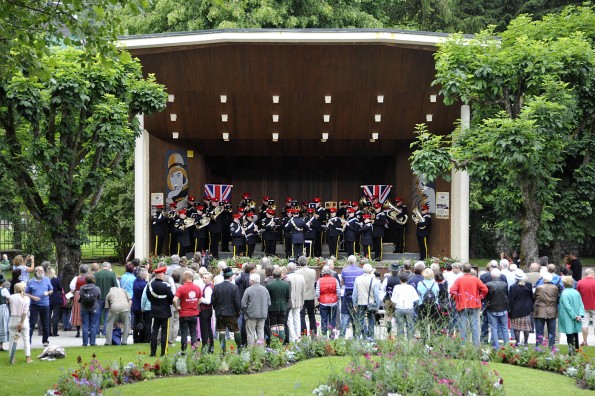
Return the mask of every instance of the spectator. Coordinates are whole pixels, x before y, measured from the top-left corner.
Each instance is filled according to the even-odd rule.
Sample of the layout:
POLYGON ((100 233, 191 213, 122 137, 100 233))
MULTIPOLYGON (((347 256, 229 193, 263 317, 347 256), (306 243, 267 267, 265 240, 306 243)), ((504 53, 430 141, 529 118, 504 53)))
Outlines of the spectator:
POLYGON ((105 299, 112 287, 119 287, 116 275, 112 270, 110 262, 102 262, 102 270, 95 272, 95 282, 101 293, 99 300, 98 299, 100 317, 97 323, 97 334, 100 334, 100 325, 103 324, 103 334, 105 337, 105 326, 107 319, 107 309, 105 309, 105 299))
POLYGON ((544 274, 542 278, 543 284, 535 288, 535 299, 533 315, 535 320, 536 334, 536 343, 538 347, 544 340, 544 326, 547 326, 548 332, 549 347, 554 349, 555 345, 556 321, 558 314, 558 309, 559 291, 558 287, 552 284, 553 274, 549 272, 544 274))
MULTIPOLYGON (((65 294, 70 291, 70 284, 76 276, 76 272, 72 264, 68 263, 64 267, 61 278, 61 283, 62 289, 65 294)), ((63 305, 61 310, 63 327, 64 331, 71 331, 72 329, 70 321, 70 318, 72 310, 72 298, 68 299, 64 298, 65 304, 63 305)))
POLYGON ((491 333, 491 342, 494 349, 500 348, 499 337, 506 344, 509 340, 509 336, 507 324, 508 298, 508 283, 500 279, 501 271, 495 267, 491 272, 491 276, 492 280, 486 284, 488 292, 485 298, 487 314, 491 333))
POLYGON ((333 336, 332 331, 336 328, 335 311, 339 300, 340 290, 340 285, 336 278, 332 277, 332 271, 329 266, 324 265, 321 271, 321 276, 316 285, 316 297, 319 301, 319 308, 321 319, 321 334, 326 337, 330 321, 331 337, 333 336))
POLYGON ((357 266, 357 260, 354 255, 350 255, 347 259, 348 264, 341 273, 341 277, 343 281, 344 293, 341 303, 341 313, 340 334, 341 338, 345 336, 347 327, 348 327, 351 320, 354 330, 354 337, 355 335, 355 320, 354 315, 353 294, 355 279, 364 274, 363 269, 357 266))
POLYGON ((424 277, 423 278, 422 273, 425 269, 425 264, 423 261, 419 261, 415 263, 414 268, 414 275, 409 279, 408 283, 414 287, 417 291, 417 284, 422 281, 423 281, 424 277))
POLYGON ((281 268, 275 268, 273 271, 273 281, 268 283, 266 287, 267 287, 270 297, 271 305, 270 303, 268 314, 269 324, 271 333, 279 338, 282 343, 285 339, 284 327, 286 308, 287 310, 287 302, 290 298, 291 286, 288 282, 284 282, 281 278, 282 272, 281 268))
POLYGON ((295 342, 301 338, 301 318, 300 314, 304 304, 305 292, 305 282, 303 276, 295 272, 297 267, 294 262, 290 262, 287 266, 288 273, 286 279, 290 282, 291 288, 291 308, 288 309, 289 313, 287 318, 289 333, 289 342, 295 342))
POLYGON ((509 296, 508 309, 511 329, 514 331, 514 336, 517 346, 527 346, 529 334, 534 331, 533 327, 532 310, 533 310, 534 296, 532 290, 532 284, 526 281, 527 277, 521 269, 515 270, 515 278, 516 282, 509 290, 509 296), (522 345, 519 338, 522 331, 524 336, 523 340, 524 342, 522 345))
POLYGON ((581 261, 577 258, 578 253, 576 250, 572 250, 567 256, 569 261, 569 270, 572 271, 572 276, 574 280, 578 282, 582 279, 582 265, 581 261))
POLYGON ((232 279, 234 274, 232 268, 225 268, 222 275, 225 281, 215 285, 213 292, 212 301, 213 309, 216 316, 216 329, 218 333, 220 344, 223 352, 226 353, 226 329, 234 334, 234 339, 238 348, 241 344, 241 336, 237 321, 241 308, 241 301, 239 297, 239 291, 237 286, 233 283, 232 279))
POLYGON ((429 339, 430 333, 435 326, 439 316, 438 303, 439 287, 434 278, 435 274, 433 270, 429 268, 427 268, 422 271, 423 280, 417 283, 417 291, 420 296, 420 305, 418 309, 418 319, 422 326, 421 335, 423 339, 429 339), (428 298, 426 298, 426 294, 428 294, 428 298))
POLYGON ((580 293, 572 287, 575 281, 571 276, 565 276, 562 280, 564 288, 560 297, 559 310, 559 332, 566 334, 569 354, 573 356, 579 348, 578 334, 581 330, 581 326, 582 320, 585 314, 583 302, 582 302, 580 293))
POLYGON ((385 294, 384 295, 385 321, 386 328, 387 332, 387 337, 390 337, 391 332, 392 328, 392 319, 393 321, 395 307, 393 302, 391 300, 394 287, 401 283, 398 273, 400 268, 398 263, 395 262, 390 265, 390 276, 385 277, 381 286, 382 290, 385 294))
POLYGON ((304 286, 304 303, 300 313, 301 328, 302 334, 306 334, 307 331, 305 318, 307 313, 309 320, 309 330, 311 335, 316 335, 317 332, 315 314, 315 294, 316 272, 314 269, 307 267, 308 259, 304 256, 300 256, 298 259, 298 265, 301 267, 295 272, 304 278, 305 285, 304 286))
POLYGON ((395 307, 395 315, 397 327, 397 336, 402 337, 405 335, 405 326, 407 329, 407 339, 412 340, 414 333, 414 308, 419 302, 419 295, 413 286, 408 284, 409 274, 405 272, 399 273, 400 284, 393 287, 391 300, 395 307))
POLYGON ((250 285, 243 295, 241 305, 246 321, 247 343, 248 347, 256 342, 260 345, 264 346, 264 324, 267 317, 269 308, 271 304, 271 299, 268 291, 265 287, 260 285, 260 275, 256 273, 249 274, 249 281, 250 285))
POLYGON ((508 286, 509 287, 511 287, 515 282, 514 276, 514 272, 509 269, 510 265, 508 260, 506 259, 501 259, 500 261, 500 265, 501 275, 505 276, 508 286))
POLYGON ((0 275, 2 275, 6 278, 9 276, 12 270, 12 267, 9 260, 8 261, 8 257, 6 254, 2 254, 2 259, 0 262, 0 275))
POLYGON ((541 266, 537 263, 532 263, 530 266, 530 272, 526 274, 526 282, 530 284, 531 284, 533 288, 534 286, 541 277, 540 270, 541 266))
POLYGON ((356 320, 360 327, 361 336, 365 338, 370 338, 374 337, 375 314, 378 309, 380 302, 378 283, 374 282, 375 278, 373 274, 373 268, 370 264, 366 264, 362 267, 364 273, 355 279, 352 299, 355 310, 356 320), (367 318, 367 323, 364 322, 367 318))
POLYGON ((202 295, 200 303, 200 311, 199 315, 201 339, 202 339, 202 346, 204 350, 206 347, 209 353, 213 353, 214 347, 214 343, 212 325, 212 316, 213 312, 212 303, 212 295, 214 288, 212 280, 212 274, 209 272, 204 272, 203 277, 204 287, 201 289, 202 295))
POLYGON ((126 345, 130 330, 130 314, 132 301, 126 290, 116 287, 112 287, 106 297, 105 306, 108 311, 108 315, 106 325, 106 338, 105 345, 112 345, 112 338, 115 323, 123 323, 123 327, 121 344, 126 345))
POLYGON ((150 356, 155 358, 157 349, 157 339, 160 332, 161 356, 165 356, 167 353, 168 342, 167 335, 169 324, 169 319, 172 315, 171 310, 171 306, 174 296, 171 287, 164 281, 165 277, 166 267, 162 266, 154 270, 155 279, 146 286, 146 295, 151 304, 151 312, 152 324, 150 342, 151 351, 150 356))
POLYGON ((95 346, 98 326, 99 317, 101 313, 99 309, 99 303, 98 301, 101 295, 101 291, 95 284, 95 278, 91 273, 85 277, 86 284, 79 289, 79 293, 80 310, 81 314, 83 335, 82 336, 83 346, 95 346))
POLYGON ((33 363, 30 357, 31 351, 30 345, 29 322, 27 318, 29 314, 30 302, 30 298, 25 293, 26 284, 22 282, 15 284, 15 293, 10 296, 10 314, 9 325, 10 339, 14 339, 14 336, 17 335, 23 340, 25 357, 27 363, 33 363))
POLYGON ((0 271, 0 351, 4 351, 3 343, 9 342, 9 326, 10 312, 8 304, 10 296, 9 285, 4 276, 0 271))
POLYGON ((17 255, 13 260, 13 269, 19 269, 20 271, 19 281, 26 283, 29 281, 29 274, 34 271, 35 267, 35 257, 32 255, 27 256, 25 260, 23 259, 22 255, 17 255))
POLYGON ((80 328, 82 323, 80 309, 80 304, 79 300, 80 296, 80 288, 86 284, 86 276, 88 272, 88 266, 82 263, 79 268, 79 276, 73 278, 69 286, 70 290, 74 295, 72 299, 72 304, 71 325, 77 327, 77 333, 75 337, 80 337, 80 328))
POLYGON ((582 330, 583 340, 581 345, 586 346, 588 345, 588 327, 591 320, 595 320, 595 272, 592 267, 585 270, 585 277, 578 282, 577 289, 581 296, 585 312, 582 321, 582 330))
POLYGON ((58 325, 61 319, 61 312, 63 304, 63 295, 64 295, 60 278, 56 277, 56 273, 53 268, 49 268, 48 272, 48 276, 50 280, 52 286, 53 292, 50 297, 50 309, 51 315, 50 324, 51 322, 50 336, 57 337, 58 335, 58 325))
POLYGON ((146 268, 139 268, 137 272, 137 276, 133 284, 133 295, 131 308, 133 313, 133 342, 136 344, 149 342, 150 332, 150 325, 151 321, 150 314, 150 310, 143 312, 141 303, 143 297, 143 293, 147 284, 148 272, 146 268))
POLYGON ((128 262, 125 267, 125 272, 122 276, 120 280, 120 284, 121 288, 125 290, 131 300, 133 297, 133 285, 136 278, 134 274, 135 268, 133 262, 128 262))
POLYGON ((183 284, 177 289, 173 301, 174 305, 179 313, 179 317, 181 334, 181 350, 185 352, 187 341, 188 333, 190 334, 191 346, 196 346, 197 342, 197 326, 199 311, 199 306, 202 296, 202 292, 200 288, 193 283, 194 275, 193 270, 186 270, 183 274, 183 284))
POLYGON ((473 344, 478 347, 480 343, 479 334, 479 312, 481 308, 481 302, 487 294, 488 290, 486 286, 476 277, 470 274, 472 267, 468 262, 463 265, 463 276, 456 280, 450 291, 456 304, 456 308, 458 313, 461 336, 463 340, 467 340, 467 324, 471 328, 473 344))
POLYGON ((42 334, 43 332, 42 341, 45 348, 49 345, 50 306, 49 301, 49 297, 53 292, 53 288, 49 279, 45 275, 43 267, 39 266, 35 268, 35 276, 27 282, 27 286, 25 292, 31 300, 30 311, 29 342, 31 343, 35 326, 39 317, 41 320, 42 334))

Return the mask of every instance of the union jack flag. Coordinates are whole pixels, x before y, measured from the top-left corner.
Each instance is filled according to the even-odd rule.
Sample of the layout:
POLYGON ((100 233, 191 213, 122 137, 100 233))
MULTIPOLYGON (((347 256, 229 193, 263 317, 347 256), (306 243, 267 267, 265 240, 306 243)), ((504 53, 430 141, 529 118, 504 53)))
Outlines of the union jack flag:
POLYGON ((229 200, 231 192, 233 185, 221 184, 205 184, 204 189, 205 195, 209 197, 212 200, 220 201, 229 200))
POLYGON ((363 190, 365 195, 371 199, 374 195, 379 197, 379 202, 382 203, 386 200, 392 188, 392 185, 362 185, 361 187, 363 190))

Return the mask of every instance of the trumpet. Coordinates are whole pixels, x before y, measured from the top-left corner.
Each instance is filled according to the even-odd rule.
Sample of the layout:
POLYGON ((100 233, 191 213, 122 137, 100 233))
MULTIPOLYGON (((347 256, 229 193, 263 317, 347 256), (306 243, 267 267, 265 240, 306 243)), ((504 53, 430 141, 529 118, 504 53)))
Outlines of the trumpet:
POLYGON ((412 211, 412 220, 417 224, 423 221, 423 217, 417 208, 414 208, 412 211))

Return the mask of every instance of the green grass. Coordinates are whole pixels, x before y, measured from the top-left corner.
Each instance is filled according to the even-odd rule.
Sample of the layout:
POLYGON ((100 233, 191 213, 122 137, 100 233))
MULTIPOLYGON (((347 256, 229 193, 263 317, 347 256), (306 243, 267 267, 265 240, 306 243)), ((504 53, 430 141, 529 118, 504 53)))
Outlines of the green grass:
MULTIPOLYGON (((224 383, 226 395, 305 395, 324 382, 332 370, 342 371, 349 358, 339 358, 334 357, 308 360, 281 370, 249 375, 227 375, 176 377, 143 382, 114 388, 106 391, 105 395, 144 395, 158 389, 165 389, 171 387, 181 394, 196 394, 196 389, 200 389, 202 394, 221 394, 221 387, 224 383)), ((17 364, 8 366, 8 352, 0 353, 0 370, 2 377, 0 384, 0 394, 8 395, 17 390, 23 395, 42 395, 56 383, 59 376, 66 368, 78 368, 77 357, 81 356, 84 362, 89 362, 94 352, 101 363, 109 363, 121 359, 125 363, 138 361, 140 351, 148 353, 149 348, 148 344, 113 347, 97 347, 93 348, 69 347, 65 359, 48 362, 36 360, 30 365, 25 364, 22 350, 17 351, 17 364)), ((573 379, 556 374, 504 364, 489 363, 491 367, 503 375, 506 393, 512 395, 535 394, 537 383, 540 389, 548 389, 548 394, 587 394, 575 387, 573 379)), ((583 351, 591 357, 595 356, 595 347, 587 347, 583 351)), ((156 360, 143 354, 143 361, 152 363, 156 360)), ((34 359, 42 349, 36 349, 31 352, 34 359)), ((178 346, 170 349, 170 354, 180 351, 178 346)), ((561 347, 563 353, 566 347, 561 347)))

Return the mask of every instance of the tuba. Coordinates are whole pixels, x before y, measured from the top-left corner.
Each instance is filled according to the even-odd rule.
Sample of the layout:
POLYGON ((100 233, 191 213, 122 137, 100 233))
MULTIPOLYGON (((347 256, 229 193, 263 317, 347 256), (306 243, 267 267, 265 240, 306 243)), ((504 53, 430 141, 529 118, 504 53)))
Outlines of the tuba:
POLYGON ((422 221, 423 221, 423 217, 419 211, 418 208, 414 208, 412 211, 412 219, 416 224, 422 221))
POLYGON ((195 219, 193 218, 188 218, 188 217, 184 219, 184 229, 187 229, 195 225, 195 219))

